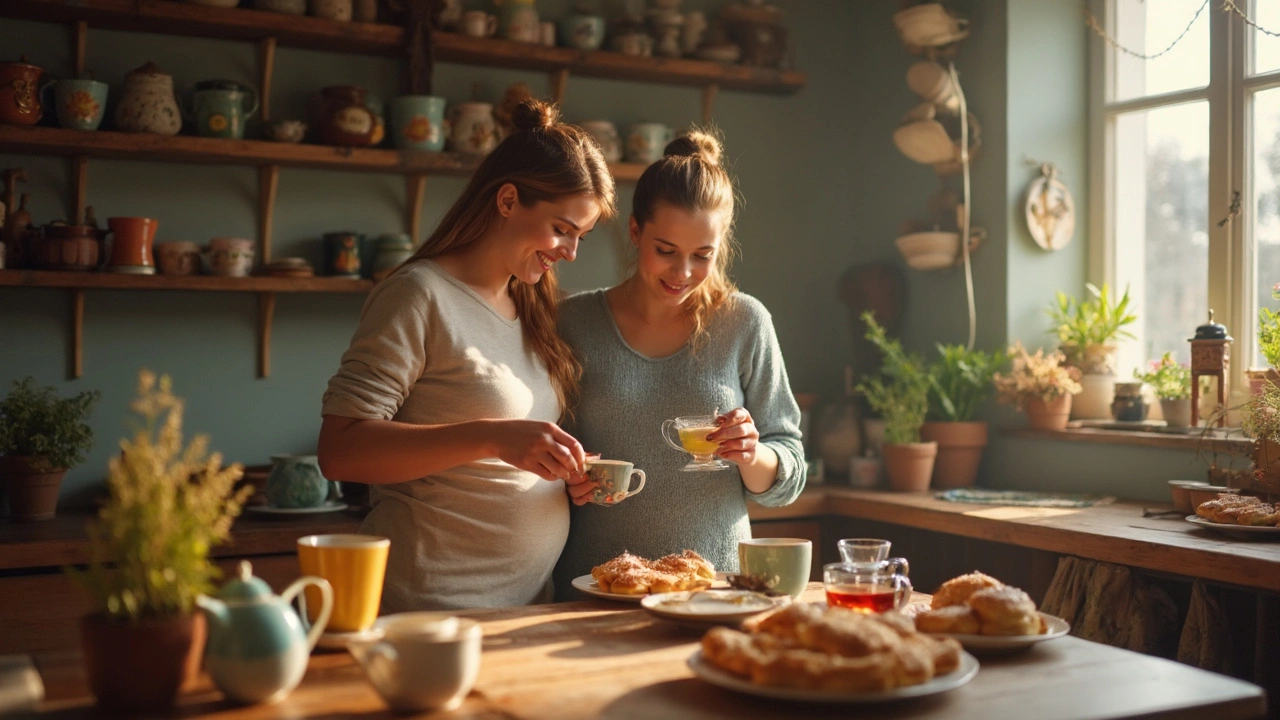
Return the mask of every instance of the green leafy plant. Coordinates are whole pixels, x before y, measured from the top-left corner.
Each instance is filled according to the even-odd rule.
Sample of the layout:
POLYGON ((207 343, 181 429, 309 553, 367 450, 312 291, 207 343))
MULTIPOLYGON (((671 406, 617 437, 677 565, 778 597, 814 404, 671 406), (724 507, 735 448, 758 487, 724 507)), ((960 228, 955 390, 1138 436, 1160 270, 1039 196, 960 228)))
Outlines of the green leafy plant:
POLYGON ((92 561, 86 571, 67 569, 90 593, 97 611, 122 621, 191 614, 196 596, 211 591, 220 571, 207 559, 210 548, 227 540, 230 528, 252 488, 232 489, 242 474, 242 465, 223 467, 220 453, 208 453, 208 436, 196 435, 184 449, 182 432, 183 400, 172 394, 170 379, 144 370, 139 373, 138 395, 130 407, 143 421, 131 440, 121 440, 121 455, 110 460, 107 481, 110 497, 88 529, 92 561))
POLYGON ((1133 339, 1133 334, 1124 328, 1137 321, 1137 316, 1128 311, 1130 301, 1128 287, 1119 299, 1113 303, 1108 285, 1104 284, 1101 289, 1090 283, 1085 286, 1091 298, 1081 301, 1057 291, 1055 304, 1046 311, 1054 325, 1049 331, 1057 335, 1066 363, 1081 368, 1084 372, 1114 372, 1112 357, 1115 342, 1122 338, 1133 339))
POLYGON ((981 406, 994 392, 993 377, 1008 361, 1008 354, 967 349, 961 345, 947 345, 937 344, 938 355, 929 372, 931 382, 929 396, 929 407, 927 416, 929 420, 947 422, 970 422, 981 406))
POLYGON ((1079 368, 1064 365, 1063 353, 1056 351, 1047 355, 1043 350, 1037 350, 1035 354, 1030 354, 1020 342, 1009 348, 1011 366, 1008 373, 997 373, 994 377, 998 403, 1013 404, 1021 411, 1027 401, 1037 398, 1047 403, 1062 395, 1080 393, 1083 389, 1078 381, 1082 373, 1079 368))
MULTIPOLYGON (((1259 310, 1259 324, 1258 339, 1260 350, 1268 363, 1271 367, 1280 369, 1280 313, 1262 306, 1259 310)), ((1280 282, 1272 287, 1272 298, 1280 301, 1280 282)))
POLYGON ((857 391, 865 396, 871 406, 885 421, 885 442, 897 444, 920 442, 920 428, 927 416, 929 391, 932 383, 925 361, 904 351, 899 341, 890 339, 868 310, 860 316, 867 327, 866 338, 880 350, 884 358, 879 376, 867 377, 857 385, 857 391))
POLYGON ((1135 369, 1134 377, 1151 386, 1158 398, 1165 399, 1180 399, 1190 397, 1191 393, 1191 372, 1190 368, 1177 362, 1170 353, 1165 352, 1160 359, 1150 361, 1148 371, 1144 373, 1135 369))
POLYGON ((59 398, 53 386, 39 387, 31 376, 13 382, 11 391, 0 403, 0 455, 29 457, 33 469, 45 472, 70 468, 83 462, 85 453, 92 447, 93 433, 86 420, 102 394, 97 391, 86 391, 69 398, 59 398))

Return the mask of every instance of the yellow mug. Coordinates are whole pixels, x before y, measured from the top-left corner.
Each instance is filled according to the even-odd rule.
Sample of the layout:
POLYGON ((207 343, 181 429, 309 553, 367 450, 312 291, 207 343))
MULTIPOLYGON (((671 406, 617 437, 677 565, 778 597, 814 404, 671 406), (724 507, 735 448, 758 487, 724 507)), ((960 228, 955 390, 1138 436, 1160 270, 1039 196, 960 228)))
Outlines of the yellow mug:
MULTIPOLYGON (((328 581, 334 591, 332 612, 327 628, 329 632, 360 632, 370 628, 378 615, 390 544, 389 538, 371 535, 349 534, 308 535, 297 540, 299 564, 302 574, 321 577, 328 581)), ((319 590, 308 586, 305 591, 305 606, 309 621, 314 622, 322 606, 319 590)))

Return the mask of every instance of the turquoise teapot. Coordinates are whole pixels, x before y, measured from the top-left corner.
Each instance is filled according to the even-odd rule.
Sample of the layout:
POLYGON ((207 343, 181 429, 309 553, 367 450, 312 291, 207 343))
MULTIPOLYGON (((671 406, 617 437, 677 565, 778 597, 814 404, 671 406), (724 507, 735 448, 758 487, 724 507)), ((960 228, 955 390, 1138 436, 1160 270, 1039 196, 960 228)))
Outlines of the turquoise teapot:
POLYGON ((310 653, 329 620, 333 602, 332 589, 326 580, 310 575, 295 580, 280 596, 275 595, 265 581, 253 576, 250 562, 242 561, 238 567, 238 576, 222 586, 216 598, 203 595, 197 597, 197 605, 205 611, 209 620, 209 633, 205 658, 206 669, 215 685, 231 699, 244 703, 273 702, 284 697, 297 686, 305 674, 310 653), (317 585, 323 598, 321 610, 310 630, 306 630, 290 603, 307 584, 317 585))

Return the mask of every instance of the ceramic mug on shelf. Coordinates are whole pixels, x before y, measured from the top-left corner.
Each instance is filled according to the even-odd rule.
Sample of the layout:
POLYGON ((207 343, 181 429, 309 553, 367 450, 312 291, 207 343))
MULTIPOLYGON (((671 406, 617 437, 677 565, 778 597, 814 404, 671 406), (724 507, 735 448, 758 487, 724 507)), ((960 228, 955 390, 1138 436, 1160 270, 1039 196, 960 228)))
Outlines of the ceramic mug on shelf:
POLYGON ((197 83, 192 96, 192 112, 197 134, 203 136, 230 139, 243 139, 246 120, 257 111, 259 104, 257 93, 248 86, 228 80, 205 80, 197 83))
POLYGON ((460 34, 478 38, 491 37, 497 32, 497 16, 478 10, 472 10, 462 13, 458 26, 460 34))
POLYGON ((591 120, 578 123, 599 145, 606 161, 611 163, 618 162, 622 159, 622 143, 617 128, 612 122, 604 120, 591 120))
POLYGON ((309 0, 311 14, 317 17, 336 21, 347 22, 352 20, 354 11, 353 0, 309 0))
POLYGON ((489 153, 497 146, 499 139, 499 131, 494 117, 492 104, 479 102, 465 102, 452 105, 449 110, 450 133, 449 137, 452 148, 456 151, 469 154, 482 155, 489 153))
POLYGON ((211 275, 231 277, 245 277, 249 275, 252 269, 255 253, 253 240, 241 238, 218 237, 211 239, 208 249, 208 268, 211 275))
POLYGON ((324 259, 323 271, 325 275, 340 277, 357 277, 361 275, 363 251, 363 237, 360 233, 352 231, 328 232, 323 237, 324 259))
POLYGON ((583 50, 597 50, 602 46, 605 36, 606 25, 603 16, 583 14, 569 14, 560 21, 560 39, 562 44, 568 47, 583 50))
POLYGON ((61 79, 53 83, 54 105, 59 124, 65 128, 84 130, 97 130, 104 116, 108 95, 108 84, 90 79, 61 79))
POLYGON ((43 112, 41 97, 43 68, 26 62, 26 57, 22 56, 18 62, 0 62, 0 123, 27 125, 34 125, 41 119, 43 112))
POLYGON ((408 95, 395 98, 391 103, 391 122, 394 144, 397 148, 438 152, 443 150, 445 141, 444 115, 447 101, 441 97, 425 95, 408 95))
POLYGON ((158 226, 158 220, 144 217, 110 217, 107 221, 112 240, 110 253, 106 271, 130 274, 154 274, 155 270, 153 243, 158 226))
POLYGON ((186 241, 170 241, 156 244, 155 253, 160 273, 167 275, 177 275, 181 276, 198 274, 200 266, 200 249, 198 243, 186 241))
POLYGON ((516 42, 535 43, 540 42, 541 33, 539 17, 533 0, 503 0, 501 4, 501 14, 499 22, 502 37, 516 42))
POLYGON ((628 161, 637 163, 650 164, 661 158, 667 144, 671 142, 674 136, 673 130, 669 126, 659 123, 639 123, 630 126, 626 146, 626 157, 628 161))

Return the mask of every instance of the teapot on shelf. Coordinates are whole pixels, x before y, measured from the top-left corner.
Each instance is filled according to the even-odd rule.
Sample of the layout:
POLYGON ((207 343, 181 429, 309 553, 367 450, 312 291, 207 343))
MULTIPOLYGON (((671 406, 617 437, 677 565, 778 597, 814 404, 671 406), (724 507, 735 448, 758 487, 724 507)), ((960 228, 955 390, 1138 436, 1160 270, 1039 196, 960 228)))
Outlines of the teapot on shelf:
POLYGON ((333 592, 327 580, 312 576, 299 577, 277 597, 263 580, 253 576, 250 562, 243 561, 239 564, 237 577, 227 582, 214 597, 199 595, 195 601, 209 618, 209 634, 206 650, 206 668, 215 685, 231 699, 244 703, 271 702, 283 698, 297 686, 305 674, 310 653, 324 629, 332 612, 333 592), (322 596, 322 607, 309 631, 305 630, 302 622, 290 603, 308 584, 317 586, 322 596))

